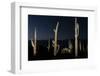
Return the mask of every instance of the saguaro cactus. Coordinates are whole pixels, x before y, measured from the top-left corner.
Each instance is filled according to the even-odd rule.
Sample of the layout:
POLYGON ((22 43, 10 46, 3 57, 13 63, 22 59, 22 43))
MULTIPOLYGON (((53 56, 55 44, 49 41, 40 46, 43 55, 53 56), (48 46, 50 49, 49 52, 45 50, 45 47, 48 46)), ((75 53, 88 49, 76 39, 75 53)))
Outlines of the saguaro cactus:
POLYGON ((79 30, 79 25, 77 21, 77 18, 75 18, 75 55, 77 58, 78 54, 78 42, 79 30))
POLYGON ((35 39, 31 40, 31 42, 33 49, 33 55, 36 55, 36 51, 37 39, 36 41, 37 34, 36 36, 37 32, 36 34, 36 27, 34 33, 34 38, 35 39))
POLYGON ((54 56, 56 56, 57 52, 58 54, 59 48, 60 47, 57 42, 58 36, 58 32, 59 22, 57 22, 56 29, 54 29, 55 37, 54 35, 54 40, 51 42, 53 42, 54 52, 54 56))

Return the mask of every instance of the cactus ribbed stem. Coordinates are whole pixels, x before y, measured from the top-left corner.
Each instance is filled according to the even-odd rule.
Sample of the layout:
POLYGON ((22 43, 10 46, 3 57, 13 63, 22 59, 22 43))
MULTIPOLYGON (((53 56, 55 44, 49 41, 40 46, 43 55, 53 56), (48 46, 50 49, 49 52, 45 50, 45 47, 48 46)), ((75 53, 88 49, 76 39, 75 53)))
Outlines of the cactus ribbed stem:
POLYGON ((77 18, 75 18, 75 55, 77 58, 78 54, 78 42, 79 30, 79 25, 77 21, 77 18))

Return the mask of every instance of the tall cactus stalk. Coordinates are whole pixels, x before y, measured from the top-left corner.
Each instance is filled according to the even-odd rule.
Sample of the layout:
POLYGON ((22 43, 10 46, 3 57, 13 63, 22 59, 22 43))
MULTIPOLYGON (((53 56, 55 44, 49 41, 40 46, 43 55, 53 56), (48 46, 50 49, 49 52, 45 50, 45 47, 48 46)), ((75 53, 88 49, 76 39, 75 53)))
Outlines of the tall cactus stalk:
POLYGON ((78 42, 79 30, 79 25, 77 21, 77 18, 75 18, 75 55, 77 58, 78 54, 78 42))
POLYGON ((36 29, 35 27, 34 34, 34 40, 31 40, 31 42, 33 49, 33 55, 36 55, 36 51, 37 39, 36 41, 37 35, 36 36, 37 32, 36 34, 36 29))
POLYGON ((59 46, 57 42, 58 38, 58 32, 59 22, 57 22, 56 29, 54 29, 55 36, 54 37, 53 43, 54 51, 54 56, 56 56, 57 52, 58 54, 59 46))

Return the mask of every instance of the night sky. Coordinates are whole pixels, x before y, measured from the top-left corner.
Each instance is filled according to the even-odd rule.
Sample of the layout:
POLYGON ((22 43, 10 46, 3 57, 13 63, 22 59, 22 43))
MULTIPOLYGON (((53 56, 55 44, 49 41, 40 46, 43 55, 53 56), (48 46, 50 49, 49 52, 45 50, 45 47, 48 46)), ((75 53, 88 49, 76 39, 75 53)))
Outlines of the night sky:
POLYGON ((34 30, 36 27, 37 33, 37 40, 48 40, 49 38, 54 39, 54 33, 53 29, 57 28, 56 27, 57 22, 59 22, 58 33, 58 40, 70 39, 74 39, 75 29, 75 19, 76 17, 79 24, 80 31, 80 35, 79 38, 82 39, 87 39, 88 35, 88 18, 86 17, 77 17, 63 16, 50 16, 36 15, 28 15, 28 38, 29 40, 33 38, 34 34, 34 30))

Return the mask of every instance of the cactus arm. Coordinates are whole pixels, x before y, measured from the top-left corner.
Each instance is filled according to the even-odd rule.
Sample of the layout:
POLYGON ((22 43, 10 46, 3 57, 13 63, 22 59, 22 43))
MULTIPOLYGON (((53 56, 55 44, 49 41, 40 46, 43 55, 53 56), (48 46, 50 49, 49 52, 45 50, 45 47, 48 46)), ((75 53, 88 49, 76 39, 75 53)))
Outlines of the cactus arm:
POLYGON ((32 47, 36 47, 35 46, 32 40, 31 41, 32 47))
POLYGON ((35 28, 34 35, 34 41, 31 40, 31 44, 33 48, 33 55, 36 55, 36 47, 37 43, 36 36, 36 30, 35 28))

